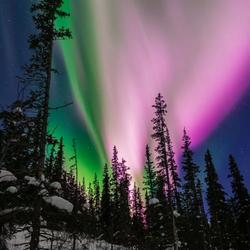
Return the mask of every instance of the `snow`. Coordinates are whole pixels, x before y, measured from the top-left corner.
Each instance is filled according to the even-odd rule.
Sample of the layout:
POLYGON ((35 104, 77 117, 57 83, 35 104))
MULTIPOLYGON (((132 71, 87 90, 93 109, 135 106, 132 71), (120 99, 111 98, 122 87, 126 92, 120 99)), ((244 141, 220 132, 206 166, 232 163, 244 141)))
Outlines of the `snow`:
POLYGON ((44 189, 40 190, 41 191, 37 194, 43 196, 44 196, 48 195, 48 191, 45 189, 44 189))
POLYGON ((12 194, 17 193, 18 190, 17 189, 15 186, 11 186, 7 188, 6 191, 12 193, 12 194))
POLYGON ((40 178, 43 183, 45 180, 45 175, 43 173, 40 178))
POLYGON ((26 207, 15 207, 13 208, 5 209, 1 211, 0 212, 0 216, 6 215, 12 213, 12 212, 21 211, 28 211, 32 208, 26 207))
POLYGON ((21 107, 17 107, 12 111, 15 113, 23 114, 22 108, 21 107))
POLYGON ((57 190, 62 188, 61 184, 58 182, 53 182, 50 184, 50 188, 51 187, 55 189, 57 189, 57 190))
MULTIPOLYGON (((40 249, 51 249, 72 250, 72 244, 73 240, 70 234, 63 232, 57 231, 53 231, 53 236, 51 231, 47 229, 44 229, 40 232, 45 234, 48 238, 43 238, 41 235, 40 242, 40 249)), ((86 249, 91 250, 127 250, 129 249, 122 246, 116 245, 112 245, 102 240, 94 239, 89 238, 85 236, 78 237, 76 241, 76 250, 82 250, 86 249)), ((25 230, 19 232, 12 235, 11 239, 7 239, 7 245, 9 250, 22 250, 26 249, 29 244, 30 238, 30 233, 25 230)))
POLYGON ((52 196, 48 197, 45 197, 43 198, 45 202, 53 206, 58 208, 59 209, 67 211, 69 213, 71 213, 73 209, 73 204, 66 200, 58 196, 52 196))
POLYGON ((179 216, 180 218, 180 215, 177 210, 174 210, 173 213, 174 217, 178 218, 179 216))
POLYGON ((10 171, 4 170, 0 170, 0 182, 9 182, 16 181, 17 179, 10 171))
POLYGON ((154 205, 159 203, 159 200, 156 198, 151 198, 149 201, 149 205, 154 205))
POLYGON ((89 205, 86 201, 86 204, 85 202, 83 206, 85 209, 89 209, 89 205))
POLYGON ((34 177, 29 176, 25 176, 24 179, 28 181, 28 185, 39 186, 40 184, 40 182, 34 177))

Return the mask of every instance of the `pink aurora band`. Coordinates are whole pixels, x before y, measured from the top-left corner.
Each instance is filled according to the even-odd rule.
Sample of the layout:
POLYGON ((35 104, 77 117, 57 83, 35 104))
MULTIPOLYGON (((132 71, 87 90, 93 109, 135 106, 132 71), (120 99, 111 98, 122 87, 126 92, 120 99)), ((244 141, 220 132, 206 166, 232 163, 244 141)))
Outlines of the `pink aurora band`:
POLYGON ((92 0, 95 21, 98 50, 100 58, 100 86, 103 98, 104 118, 102 128, 103 139, 108 153, 112 154, 112 146, 116 145, 132 170, 134 176, 140 175, 144 162, 144 156, 145 144, 151 143, 151 120, 153 116, 152 104, 157 93, 161 92, 167 101, 168 107, 168 123, 177 156, 180 155, 181 140, 183 128, 186 127, 192 139, 195 148, 207 138, 237 103, 249 86, 245 79, 249 67, 250 49, 250 0, 192 0, 188 1, 174 0, 141 1, 137 0, 92 0))

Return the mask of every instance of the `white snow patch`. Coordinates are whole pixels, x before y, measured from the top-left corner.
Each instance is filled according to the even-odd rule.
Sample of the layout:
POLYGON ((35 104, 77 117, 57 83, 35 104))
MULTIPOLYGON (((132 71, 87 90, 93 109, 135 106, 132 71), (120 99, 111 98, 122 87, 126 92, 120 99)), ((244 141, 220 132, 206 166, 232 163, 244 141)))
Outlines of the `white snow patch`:
POLYGON ((25 176, 24 179, 28 181, 28 185, 39 186, 40 184, 40 182, 34 177, 29 176, 25 176))
POLYGON ((85 202, 83 206, 84 208, 84 209, 88 210, 89 209, 89 205, 86 201, 86 204, 85 202))
POLYGON ((177 210, 174 210, 173 213, 174 217, 178 218, 179 216, 180 218, 180 212, 179 214, 177 210))
POLYGON ((18 190, 17 189, 15 186, 11 186, 7 188, 6 191, 12 193, 12 194, 17 193, 18 190))
MULTIPOLYGON (((53 231, 53 235, 50 230, 44 229, 46 230, 42 230, 42 233, 46 234, 46 238, 43 239, 42 236, 39 244, 41 249, 52 249, 59 250, 57 249, 66 250, 72 249, 73 240, 70 234, 60 231, 53 231)), ((92 250, 128 250, 128 248, 121 246, 113 244, 112 245, 102 240, 88 238, 87 236, 83 236, 76 239, 76 250, 81 250, 85 249, 92 250)), ((29 244, 30 238, 30 233, 25 230, 19 232, 12 235, 11 239, 7 239, 7 245, 9 250, 25 250, 29 244)))
POLYGON ((17 107, 12 111, 15 113, 23 114, 22 108, 21 107, 17 107))
POLYGON ((37 194, 43 196, 44 196, 48 195, 48 191, 45 189, 44 189, 40 190, 41 191, 37 194))
POLYGON ((61 184, 58 182, 53 182, 50 184, 50 188, 51 187, 55 189, 57 189, 57 190, 62 188, 61 184))
POLYGON ((159 200, 156 198, 151 198, 149 201, 149 205, 154 205, 159 203, 159 200))
POLYGON ((21 211, 28 211, 32 209, 28 207, 15 207, 13 208, 5 209, 1 211, 0 212, 0 216, 6 215, 12 213, 12 212, 21 211))
POLYGON ((45 180, 45 175, 43 173, 40 178, 43 183, 45 180))
POLYGON ((52 196, 48 197, 45 197, 43 198, 45 202, 53 206, 58 208, 59 209, 64 210, 70 213, 72 212, 73 208, 73 204, 66 200, 58 196, 52 196))
POLYGON ((0 170, 0 182, 9 182, 16 181, 17 179, 10 171, 4 170, 0 170))

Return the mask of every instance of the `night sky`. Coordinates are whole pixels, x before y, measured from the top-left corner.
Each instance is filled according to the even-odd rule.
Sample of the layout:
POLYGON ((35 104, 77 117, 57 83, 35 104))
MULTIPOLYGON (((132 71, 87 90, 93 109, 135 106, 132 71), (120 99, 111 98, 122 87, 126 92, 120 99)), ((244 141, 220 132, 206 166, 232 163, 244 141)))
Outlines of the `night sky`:
MULTIPOLYGON (((250 145, 249 141, 250 115, 250 28, 249 2, 244 0, 229 2, 225 0, 184 1, 125 1, 121 0, 87 1, 66 1, 65 9, 71 12, 71 19, 57 24, 67 24, 72 31, 74 40, 55 43, 54 63, 60 72, 53 80, 50 106, 57 106, 73 101, 75 105, 53 112, 50 118, 50 130, 57 136, 65 136, 66 156, 70 157, 72 153, 71 144, 72 137, 77 139, 80 174, 92 178, 95 172, 100 173, 104 164, 110 156, 113 144, 117 145, 121 157, 126 159, 134 177, 139 179, 142 174, 145 143, 151 144, 150 136, 151 132, 152 105, 156 94, 160 92, 165 96, 168 106, 168 122, 178 158, 180 153, 182 131, 185 126, 192 138, 196 161, 204 168, 203 155, 207 148, 211 150, 220 178, 228 191, 228 154, 233 154, 238 162, 246 183, 250 188, 250 145)), ((16 97, 16 76, 21 74, 20 66, 28 61, 29 53, 27 43, 27 37, 33 30, 29 9, 31 1, 23 0, 0 0, 0 71, 1 81, 0 104, 4 106, 10 104, 16 97)))

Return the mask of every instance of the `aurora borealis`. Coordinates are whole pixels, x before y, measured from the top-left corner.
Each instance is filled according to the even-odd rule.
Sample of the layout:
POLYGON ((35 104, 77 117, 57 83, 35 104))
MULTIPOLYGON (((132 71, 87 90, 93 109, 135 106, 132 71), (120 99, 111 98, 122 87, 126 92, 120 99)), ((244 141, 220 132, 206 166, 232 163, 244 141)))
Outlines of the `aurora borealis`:
MULTIPOLYGON (((67 157, 71 154, 70 144, 72 137, 77 138, 79 162, 82 174, 92 177, 95 171, 100 174, 102 167, 110 156, 113 145, 117 146, 121 157, 125 157, 134 177, 140 177, 143 166, 145 144, 150 143, 152 111, 151 106, 157 93, 161 92, 166 99, 168 106, 168 122, 178 159, 180 152, 182 129, 186 127, 193 141, 193 146, 198 152, 207 143, 225 149, 221 154, 227 154, 235 151, 240 152, 240 148, 235 148, 231 142, 236 137, 225 133, 227 124, 237 124, 236 111, 241 112, 238 108, 243 99, 245 105, 250 105, 250 98, 244 98, 249 93, 250 79, 249 75, 250 63, 250 2, 246 0, 230 1, 226 0, 180 1, 163 0, 155 1, 145 0, 141 1, 111 0, 66 0, 64 8, 71 13, 70 19, 57 25, 66 24, 73 32, 73 39, 69 41, 57 42, 54 62, 62 73, 54 78, 51 106, 74 100, 74 105, 64 110, 54 112, 51 116, 51 128, 58 136, 63 135, 65 139, 67 157), (220 139, 210 139, 220 130, 220 139)), ((1 42, 8 47, 4 57, 6 61, 17 60, 16 67, 24 61, 20 52, 14 53, 23 47, 26 38, 21 31, 6 31, 7 20, 1 18, 1 38, 6 32, 9 40, 1 42), (24 41, 21 45, 13 42, 17 36, 24 41)), ((23 16, 23 10, 17 0, 11 2, 4 0, 8 13, 17 30, 18 18, 23 16)), ((243 127, 249 125, 249 118, 240 116, 243 127)), ((25 26, 27 30, 32 30, 31 20, 26 17, 25 26)), ((236 135, 246 130, 237 126, 232 128, 236 135)), ((250 155, 250 146, 245 151, 245 155, 250 155)), ((239 145, 245 145, 246 141, 241 141, 239 145)), ((217 159, 220 163, 220 154, 217 159)))

